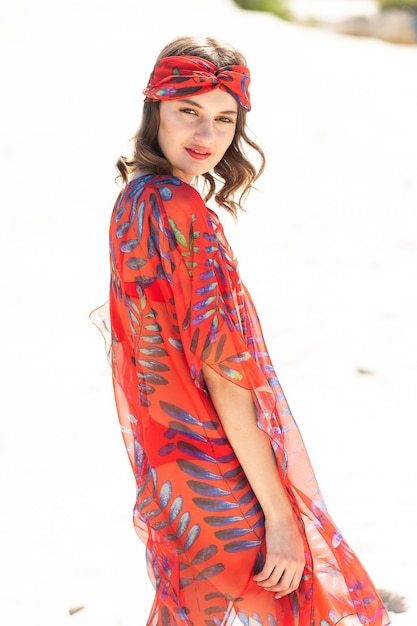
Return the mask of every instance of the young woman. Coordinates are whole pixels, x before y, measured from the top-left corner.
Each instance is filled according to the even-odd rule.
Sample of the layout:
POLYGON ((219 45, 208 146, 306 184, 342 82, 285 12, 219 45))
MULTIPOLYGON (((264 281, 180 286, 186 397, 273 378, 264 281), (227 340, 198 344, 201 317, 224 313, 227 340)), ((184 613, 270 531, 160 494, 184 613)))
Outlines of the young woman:
POLYGON ((120 158, 117 165, 124 185, 112 213, 110 232, 111 280, 110 298, 111 356, 116 404, 124 438, 137 484, 137 498, 134 515, 135 528, 146 545, 148 571, 156 592, 147 626, 227 626, 238 618, 243 625, 285 626, 384 625, 390 623, 381 601, 365 570, 336 528, 325 507, 305 449, 271 363, 254 306, 238 275, 237 263, 216 214, 204 203, 213 196, 219 206, 236 215, 242 200, 264 167, 263 151, 246 135, 246 115, 250 109, 249 74, 244 57, 232 47, 213 39, 178 38, 160 53, 146 89, 142 123, 135 137, 132 158, 120 158), (249 146, 260 159, 258 170, 245 156, 244 148, 249 146), (205 199, 192 185, 205 179, 205 199))

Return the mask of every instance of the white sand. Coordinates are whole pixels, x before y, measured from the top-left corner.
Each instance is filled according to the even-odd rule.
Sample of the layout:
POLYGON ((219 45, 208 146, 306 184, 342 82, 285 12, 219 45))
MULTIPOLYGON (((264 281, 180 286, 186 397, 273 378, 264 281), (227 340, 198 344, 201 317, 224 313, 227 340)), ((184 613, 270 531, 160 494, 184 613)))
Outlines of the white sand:
POLYGON ((1 308, 3 363, 0 434, 1 499, 0 504, 0 623, 6 626, 143 626, 153 594, 145 573, 143 549, 132 528, 130 514, 134 499, 134 485, 118 427, 108 369, 100 336, 87 319, 89 311, 107 297, 107 227, 115 194, 113 163, 138 125, 142 90, 157 52, 168 39, 180 34, 212 34, 229 40, 246 52, 253 73, 251 126, 268 150, 269 166, 237 231, 225 220, 240 260, 242 273, 256 300, 272 355, 317 471, 331 513, 378 585, 407 595, 411 610, 391 617, 396 626, 416 626, 415 575, 416 464, 415 441, 417 350, 416 321, 417 219, 416 49, 338 36, 285 24, 267 15, 241 12, 228 0, 163 0, 151 3, 128 0, 3 0, 0 10, 2 74, 1 210, 0 249, 2 273, 1 308), (87 608, 69 617, 68 609, 80 605, 87 608))

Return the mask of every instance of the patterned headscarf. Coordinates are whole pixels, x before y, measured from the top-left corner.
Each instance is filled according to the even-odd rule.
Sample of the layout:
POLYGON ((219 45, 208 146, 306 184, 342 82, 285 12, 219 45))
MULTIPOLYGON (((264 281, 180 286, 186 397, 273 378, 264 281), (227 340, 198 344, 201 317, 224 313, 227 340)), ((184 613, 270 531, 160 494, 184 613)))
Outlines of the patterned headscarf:
POLYGON ((192 95, 197 95, 209 92, 217 88, 221 89, 232 95, 241 106, 248 111, 251 107, 248 89, 250 81, 250 74, 247 67, 239 65, 231 65, 219 67, 199 57, 186 55, 165 57, 158 61, 151 75, 147 86, 143 91, 145 102, 180 99, 192 95))

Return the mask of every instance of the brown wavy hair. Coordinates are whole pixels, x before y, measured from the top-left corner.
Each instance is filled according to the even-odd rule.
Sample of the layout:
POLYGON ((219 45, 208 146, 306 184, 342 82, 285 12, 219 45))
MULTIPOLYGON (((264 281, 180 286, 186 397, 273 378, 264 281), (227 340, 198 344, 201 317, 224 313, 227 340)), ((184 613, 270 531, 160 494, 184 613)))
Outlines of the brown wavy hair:
MULTIPOLYGON (((265 156, 262 149, 247 133, 246 119, 247 111, 239 104, 235 134, 233 140, 220 162, 214 167, 213 172, 202 174, 205 181, 205 202, 214 196, 215 202, 236 217, 238 209, 242 209, 242 202, 265 167, 265 156), (259 159, 259 164, 256 168, 244 153, 247 146, 256 152, 259 159), (219 188, 215 182, 221 183, 219 188)), ((158 144, 159 119, 159 102, 144 102, 141 125, 132 139, 132 154, 131 158, 120 156, 117 161, 116 166, 123 183, 127 183, 131 175, 138 171, 150 172, 156 174, 172 174, 172 166, 164 156, 158 144)), ((164 57, 188 55, 197 56, 209 61, 219 67, 230 65, 246 65, 246 60, 240 52, 228 44, 211 37, 179 37, 167 44, 159 54, 157 61, 164 57)))

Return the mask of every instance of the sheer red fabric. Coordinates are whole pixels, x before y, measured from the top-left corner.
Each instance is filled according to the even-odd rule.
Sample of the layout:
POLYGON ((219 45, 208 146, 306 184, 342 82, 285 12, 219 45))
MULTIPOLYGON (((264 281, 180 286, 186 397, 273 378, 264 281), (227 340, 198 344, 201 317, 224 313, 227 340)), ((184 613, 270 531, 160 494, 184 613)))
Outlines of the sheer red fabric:
POLYGON ((113 211, 110 229, 111 284, 110 309, 112 338, 111 357, 116 404, 124 439, 137 485, 134 525, 146 548, 148 571, 156 592, 147 626, 230 626, 237 617, 244 626, 332 626, 346 616, 356 614, 363 625, 384 626, 390 622, 369 576, 334 524, 327 511, 302 440, 270 360, 254 305, 239 277, 237 263, 216 214, 206 207, 196 189, 174 177, 147 175, 131 181, 120 194, 113 211), (257 410, 258 426, 268 434, 277 459, 277 468, 305 534, 306 568, 298 591, 279 600, 253 582, 252 577, 262 566, 264 555, 264 520, 262 511, 230 446, 208 394, 202 373, 202 364, 208 365, 222 376, 251 391, 257 410))

